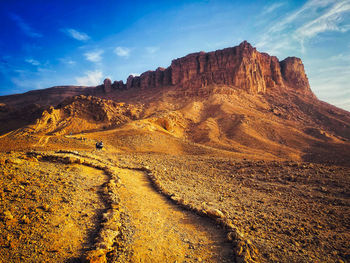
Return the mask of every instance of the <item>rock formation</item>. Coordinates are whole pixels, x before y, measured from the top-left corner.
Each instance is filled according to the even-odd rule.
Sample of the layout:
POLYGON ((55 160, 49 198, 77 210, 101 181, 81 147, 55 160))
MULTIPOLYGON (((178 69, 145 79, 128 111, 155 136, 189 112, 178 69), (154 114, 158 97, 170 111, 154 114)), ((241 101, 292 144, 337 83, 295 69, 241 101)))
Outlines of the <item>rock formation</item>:
POLYGON ((288 58, 280 62, 275 56, 269 56, 268 54, 259 52, 246 41, 244 41, 238 46, 234 47, 207 53, 203 52, 194 53, 178 59, 173 60, 170 67, 166 68, 159 68, 155 71, 148 71, 138 76, 129 76, 126 85, 119 84, 116 88, 125 88, 129 89, 136 88, 146 89, 151 88, 157 88, 165 86, 171 86, 182 87, 190 89, 199 89, 211 85, 226 85, 245 90, 250 93, 265 93, 269 90, 277 87, 282 88, 286 86, 293 88, 298 92, 308 94, 312 94, 301 60, 298 58, 288 58))
POLYGON ((108 78, 107 77, 104 81, 103 86, 104 92, 107 93, 108 93, 112 91, 112 83, 110 79, 108 78))
POLYGON ((185 89, 189 91, 199 91, 205 87, 219 85, 223 85, 248 92, 252 94, 261 93, 268 93, 273 90, 293 89, 296 92, 310 97, 314 97, 312 92, 300 58, 290 57, 280 62, 275 56, 271 56, 265 53, 260 53, 245 40, 238 46, 210 52, 201 52, 190 54, 184 57, 173 60, 171 64, 168 68, 158 68, 154 71, 148 71, 143 73, 139 76, 130 75, 125 83, 122 81, 114 81, 113 85, 110 79, 105 79, 103 85, 95 87, 76 87, 72 86, 60 87, 55 87, 44 90, 31 91, 22 95, 0 96, 0 102, 11 105, 15 101, 22 106, 26 103, 38 103, 42 105, 56 104, 68 97, 82 94, 102 97, 108 94, 114 93, 120 90, 131 89, 138 89, 142 90, 154 88, 173 87, 176 89, 185 89))
POLYGON ((285 83, 290 86, 303 93, 308 93, 310 90, 309 82, 304 70, 304 67, 300 58, 293 57, 289 57, 280 62, 281 70, 284 80, 285 83))

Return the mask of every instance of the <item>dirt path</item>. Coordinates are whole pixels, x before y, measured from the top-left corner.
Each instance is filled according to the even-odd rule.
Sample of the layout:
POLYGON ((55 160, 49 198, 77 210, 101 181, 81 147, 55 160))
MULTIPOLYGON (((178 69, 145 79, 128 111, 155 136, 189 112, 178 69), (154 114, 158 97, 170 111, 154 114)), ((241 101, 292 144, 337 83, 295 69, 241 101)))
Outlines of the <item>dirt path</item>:
MULTIPOLYGON (((100 236, 102 214, 107 210, 107 204, 103 196, 105 183, 109 181, 109 176, 103 171, 83 165, 73 163, 65 164, 67 156, 81 155, 77 152, 68 155, 63 152, 60 163, 51 158, 45 156, 45 161, 39 163, 33 159, 23 160, 27 157, 23 154, 7 159, 12 160, 2 171, 11 174, 14 164, 18 174, 9 176, 3 183, 8 186, 6 192, 0 195, 3 208, 8 209, 8 218, 0 222, 3 232, 0 236, 0 259, 6 262, 77 262, 89 251, 94 247, 96 237, 100 236), (17 185, 16 181, 21 181, 21 188, 17 185), (22 233, 18 237, 16 233, 22 233)), ((186 211, 171 202, 155 190, 144 172, 114 167, 103 161, 108 169, 120 177, 122 186, 117 189, 122 213, 123 235, 124 244, 121 246, 124 251, 108 258, 108 262, 233 262, 233 255, 232 244, 226 242, 226 235, 224 230, 214 224, 212 220, 198 216, 192 212, 186 211)), ((90 154, 78 157, 96 163, 107 159, 99 154, 90 154)), ((42 137, 44 141, 50 137, 42 137)))
POLYGON ((133 232, 130 241, 128 254, 118 260, 118 262, 228 262, 232 262, 232 251, 231 244, 225 242, 225 234, 223 230, 215 225, 211 220, 198 216, 191 212, 185 211, 181 208, 173 204, 159 193, 155 191, 144 173, 139 171, 122 169, 118 169, 123 185, 120 189, 120 193, 121 203, 124 209, 129 216, 128 228, 133 232))
MULTIPOLYGON (((234 255, 233 254, 232 243, 228 243, 226 239, 226 233, 221 227, 216 225, 211 219, 202 217, 192 212, 187 211, 179 206, 174 204, 161 194, 157 192, 151 184, 149 179, 144 172, 131 169, 123 169, 115 167, 113 169, 120 179, 122 183, 122 187, 118 188, 118 195, 120 199, 120 204, 126 216, 123 221, 127 244, 124 246, 128 249, 116 259, 115 262, 233 262, 234 255)), ((107 157, 107 152, 101 151, 86 155, 81 155, 86 159, 97 161, 107 160, 114 161, 107 157)))

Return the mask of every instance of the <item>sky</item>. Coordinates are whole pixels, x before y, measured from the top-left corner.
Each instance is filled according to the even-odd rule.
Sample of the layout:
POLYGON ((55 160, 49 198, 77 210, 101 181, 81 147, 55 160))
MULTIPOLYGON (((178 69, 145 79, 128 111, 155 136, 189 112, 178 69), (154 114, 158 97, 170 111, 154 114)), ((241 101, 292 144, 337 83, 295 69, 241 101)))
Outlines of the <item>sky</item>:
POLYGON ((126 80, 129 75, 137 75, 149 70, 154 70, 158 67, 168 67, 172 60, 194 52, 215 50, 235 46, 246 40, 260 51, 276 56, 281 60, 289 56, 296 56, 302 59, 312 89, 319 99, 350 111, 350 0, 306 0, 302 1, 272 0, 239 1, 231 0, 204 1, 164 0, 160 1, 72 0, 0 0, 0 96, 63 85, 73 85, 92 86, 101 84, 106 77, 115 80, 126 80))

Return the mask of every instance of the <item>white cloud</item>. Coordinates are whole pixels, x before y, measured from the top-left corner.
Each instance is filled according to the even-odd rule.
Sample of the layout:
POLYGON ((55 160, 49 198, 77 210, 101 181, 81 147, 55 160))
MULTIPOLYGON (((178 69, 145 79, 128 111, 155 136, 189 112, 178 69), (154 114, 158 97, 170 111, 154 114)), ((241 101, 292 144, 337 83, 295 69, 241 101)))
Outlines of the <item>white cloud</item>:
POLYGON ((94 62, 96 63, 101 61, 102 59, 101 55, 105 52, 102 50, 97 50, 93 51, 84 53, 84 55, 88 61, 94 62))
POLYGON ((131 73, 130 72, 129 77, 130 75, 134 77, 140 76, 140 73, 131 73))
POLYGON ((25 59, 25 63, 26 62, 34 66, 39 66, 40 64, 40 62, 31 58, 27 58, 29 59, 25 59))
POLYGON ((271 26, 268 27, 256 45, 257 47, 275 51, 278 47, 286 50, 294 49, 299 44, 302 53, 306 52, 305 43, 311 39, 319 35, 324 32, 346 32, 350 30, 350 25, 342 23, 346 19, 346 15, 350 13, 350 0, 341 0, 337 1, 331 0, 309 0, 300 8, 288 14, 278 21, 271 21, 271 26), (281 41, 285 43, 285 45, 281 45, 281 41))
POLYGON ((69 65, 75 65, 76 63, 76 61, 75 61, 70 58, 59 58, 58 60, 62 63, 69 65))
POLYGON ((80 32, 72 28, 64 28, 66 29, 61 29, 61 31, 65 33, 69 36, 77 40, 81 41, 85 41, 90 39, 90 38, 86 33, 82 32, 80 32))
POLYGON ((123 47, 118 46, 118 47, 115 48, 114 53, 119 56, 122 57, 129 57, 130 53, 131 50, 129 48, 123 47))
POLYGON ((152 54, 156 53, 159 49, 159 47, 155 46, 149 46, 151 47, 146 47, 146 49, 147 53, 152 54))
POLYGON ((300 39, 302 41, 307 38, 311 38, 323 32, 328 31, 334 31, 345 32, 350 29, 348 25, 341 25, 340 23, 342 20, 342 15, 350 11, 350 1, 342 1, 338 2, 334 1, 336 2, 325 12, 320 16, 306 23, 302 26, 297 29, 295 33, 300 39))
POLYGON ((37 69, 38 72, 43 73, 54 73, 57 71, 55 70, 51 70, 53 69, 40 67, 37 69))
POLYGON ((271 13, 281 7, 285 5, 287 3, 283 2, 278 2, 274 3, 270 5, 265 7, 263 11, 264 16, 265 15, 271 13))
POLYGON ((102 83, 103 74, 102 71, 96 70, 94 71, 87 71, 84 76, 78 77, 75 78, 76 82, 77 85, 82 86, 94 86, 98 85, 102 83))
POLYGON ((347 49, 337 50, 337 54, 332 53, 335 49, 334 48, 328 49, 322 46, 328 38, 340 39, 343 33, 350 31, 350 0, 308 0, 306 3, 295 10, 286 14, 281 14, 278 20, 273 17, 269 18, 269 25, 265 28, 260 29, 265 33, 260 36, 256 45, 260 50, 277 56, 294 55, 298 55, 303 57, 310 84, 317 97, 341 107, 349 109, 349 97, 350 93, 348 93, 350 68, 349 59, 350 54, 347 49), (313 52, 307 53, 307 49, 311 49, 312 46, 325 50, 324 54, 320 54, 320 59, 310 57, 313 52))
POLYGON ((35 78, 32 78, 32 76, 20 76, 18 77, 13 77, 10 79, 12 83, 16 86, 20 88, 21 89, 17 91, 19 92, 23 92, 21 90, 22 88, 27 89, 33 90, 34 89, 41 89, 49 87, 41 81, 35 78))
POLYGON ((28 23, 27 23, 22 19, 23 18, 17 15, 18 14, 11 13, 10 16, 11 19, 16 22, 17 26, 28 36, 34 38, 38 38, 43 37, 43 35, 37 32, 32 28, 30 27, 28 23))
POLYGON ((325 7, 330 4, 335 2, 332 0, 308 0, 302 7, 298 9, 286 16, 280 21, 276 23, 275 21, 273 26, 269 28, 269 32, 278 32, 284 30, 288 27, 289 27, 291 23, 297 21, 297 22, 302 21, 303 21, 314 16, 316 11, 325 7))
POLYGON ((330 57, 330 60, 337 61, 344 61, 349 62, 350 60, 350 52, 349 54, 343 53, 339 53, 341 54, 334 55, 330 57))

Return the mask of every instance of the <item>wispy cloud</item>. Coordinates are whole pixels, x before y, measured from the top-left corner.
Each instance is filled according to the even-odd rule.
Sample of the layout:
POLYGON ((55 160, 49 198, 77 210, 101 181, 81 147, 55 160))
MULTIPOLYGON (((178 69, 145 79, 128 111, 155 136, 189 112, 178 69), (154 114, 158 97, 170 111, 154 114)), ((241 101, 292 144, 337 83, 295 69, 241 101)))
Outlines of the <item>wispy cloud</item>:
POLYGON ((19 89, 13 91, 16 92, 21 92, 24 90, 31 89, 38 89, 47 88, 49 85, 49 83, 44 75, 35 71, 34 72, 29 70, 15 70, 16 74, 11 77, 10 80, 15 86, 19 87, 19 89))
POLYGON ((330 60, 337 61, 344 61, 349 62, 350 60, 350 53, 346 54, 347 53, 339 53, 341 54, 334 55, 330 57, 330 60))
POLYGON ((64 28, 60 30, 63 32, 74 39, 81 41, 86 41, 90 39, 90 38, 86 33, 82 32, 79 31, 72 28, 64 28))
POLYGON ((125 47, 124 47, 119 46, 115 48, 114 52, 117 56, 124 57, 129 57, 131 50, 129 48, 125 47))
MULTIPOLYGON (((350 104, 343 102, 349 96, 346 90, 348 86, 350 70, 349 63, 349 57, 350 53, 345 49, 332 54, 331 49, 324 48, 325 52, 320 55, 320 59, 311 58, 310 55, 314 52, 306 52, 313 47, 321 48, 326 42, 327 38, 341 39, 343 33, 350 32, 350 0, 308 0, 302 6, 286 14, 278 15, 278 19, 271 15, 265 27, 260 29, 264 33, 260 35, 256 44, 259 50, 264 51, 276 56, 298 55, 303 57, 305 65, 309 78, 311 87, 319 98, 349 110, 350 104)), ((272 6, 267 6, 265 10, 273 9, 272 6)), ((266 16, 261 18, 266 22, 266 16)))
POLYGON ((265 7, 263 11, 264 16, 265 15, 273 12, 283 6, 287 4, 284 2, 277 2, 275 3, 274 3, 265 7))
POLYGON ((39 81, 29 79, 25 79, 18 77, 12 77, 11 80, 12 83, 17 86, 21 88, 26 88, 30 87, 32 89, 40 89, 41 87, 41 85, 37 82, 39 81))
POLYGON ((40 62, 36 60, 31 58, 27 58, 26 60, 25 58, 25 62, 26 62, 34 66, 39 66, 40 64, 40 62))
POLYGON ((101 61, 102 60, 102 56, 101 55, 105 52, 102 50, 94 50, 96 51, 92 51, 84 53, 85 58, 89 61, 94 62, 96 63, 101 61))
POLYGON ((68 65, 75 65, 76 63, 76 61, 75 61, 70 58, 59 58, 58 60, 62 63, 68 65))
POLYGON ((283 49, 289 49, 295 47, 295 43, 298 43, 301 48, 302 52, 305 52, 305 43, 309 40, 319 35, 324 32, 328 32, 332 31, 343 32, 350 30, 350 25, 343 22, 345 17, 350 11, 350 0, 341 0, 337 1, 331 0, 309 0, 300 8, 288 14, 278 21, 271 21, 271 25, 266 31, 257 44, 258 48, 267 48, 269 51, 277 49, 274 47, 284 41, 283 49))
POLYGON ((350 25, 342 25, 341 23, 344 14, 350 11, 350 1, 342 1, 338 2, 334 1, 334 4, 329 7, 322 15, 306 23, 300 27, 295 31, 296 36, 298 37, 300 41, 314 37, 319 34, 326 31, 332 31, 345 32, 350 30, 350 25))
POLYGON ((342 102, 346 100, 349 101, 350 91, 347 87, 348 87, 350 71, 350 60, 344 61, 338 61, 339 56, 335 56, 330 58, 327 62, 322 64, 317 61, 313 62, 313 68, 316 69, 309 74, 310 78, 310 83, 312 88, 320 99, 336 105, 345 109, 350 110, 350 103, 346 106, 342 102))
POLYGON ((40 67, 36 70, 40 73, 54 73, 57 71, 49 68, 42 67, 40 67))
POLYGON ((159 49, 159 47, 155 46, 150 46, 145 48, 147 53, 152 54, 156 53, 159 49))
POLYGON ((84 76, 78 77, 75 78, 76 82, 77 85, 82 86, 94 86, 98 85, 102 83, 103 74, 102 71, 98 70, 94 70, 96 71, 87 71, 84 76))
POLYGON ((23 18, 16 14, 12 13, 10 13, 10 17, 17 25, 23 32, 24 33, 28 36, 34 38, 39 38, 43 37, 43 35, 39 33, 35 30, 27 23, 23 20, 23 18))

